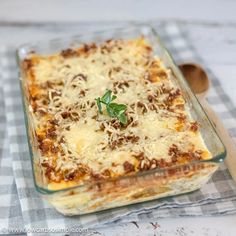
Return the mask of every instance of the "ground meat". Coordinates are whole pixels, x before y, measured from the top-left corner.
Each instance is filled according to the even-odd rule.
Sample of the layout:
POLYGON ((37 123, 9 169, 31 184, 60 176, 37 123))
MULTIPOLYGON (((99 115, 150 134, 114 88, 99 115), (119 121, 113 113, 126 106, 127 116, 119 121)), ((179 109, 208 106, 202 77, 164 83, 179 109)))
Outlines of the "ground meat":
POLYGON ((81 90, 79 94, 82 98, 83 97, 85 96, 85 91, 83 90, 81 90))
POLYGON ((44 167, 45 171, 45 175, 50 179, 51 172, 54 172, 54 167, 52 167, 49 163, 45 162, 44 162, 40 165, 44 167))
POLYGON ((118 121, 120 120, 114 119, 110 122, 112 127, 116 129, 122 128, 121 127, 121 123, 118 121))
POLYGON ((122 146, 124 144, 128 142, 133 143, 137 143, 140 138, 140 137, 135 135, 131 133, 132 134, 124 135, 123 134, 118 136, 115 140, 111 140, 109 143, 109 147, 113 150, 117 148, 122 146))
POLYGON ((49 123, 53 125, 58 125, 58 120, 56 119, 51 119, 53 120, 49 120, 49 123))
POLYGON ((56 138, 57 136, 56 132, 56 128, 55 127, 51 127, 47 129, 46 137, 52 139, 56 138))
POLYGON ((39 148, 41 151, 42 155, 46 154, 46 153, 50 152, 53 146, 53 145, 52 141, 48 139, 46 139, 42 140, 39 144, 39 148))
POLYGON ((127 161, 123 163, 123 166, 126 173, 129 173, 134 171, 135 170, 134 165, 130 163, 127 161))
POLYGON ((70 113, 65 111, 66 112, 62 112, 61 115, 63 119, 69 118, 70 117, 70 113))
POLYGON ((168 96, 165 100, 164 103, 169 106, 172 105, 173 101, 179 96, 181 95, 181 93, 180 89, 176 89, 175 91, 170 92, 168 96))
POLYGON ((180 154, 180 151, 177 146, 178 145, 172 144, 169 149, 168 154, 171 156, 175 156, 180 154))
POLYGON ((156 98, 152 95, 148 95, 147 99, 148 99, 149 102, 155 102, 156 100, 156 98))
POLYGON ((190 129, 192 132, 197 132, 199 127, 198 123, 195 121, 196 122, 191 122, 190 129))
POLYGON ((90 51, 92 49, 96 49, 97 47, 95 43, 90 43, 92 44, 84 44, 83 47, 83 51, 86 53, 90 51))
POLYGON ((66 49, 61 51, 61 56, 65 58, 73 57, 78 55, 77 51, 74 50, 70 48, 66 49))
POLYGON ((110 171, 107 169, 106 169, 102 172, 102 176, 103 175, 107 177, 110 177, 111 175, 110 171))
POLYGON ((25 59, 23 62, 23 66, 25 70, 29 70, 33 67, 33 63, 31 59, 25 59))
POLYGON ((67 180, 73 180, 74 179, 76 174, 74 173, 76 172, 70 172, 72 173, 65 174, 64 179, 67 180))

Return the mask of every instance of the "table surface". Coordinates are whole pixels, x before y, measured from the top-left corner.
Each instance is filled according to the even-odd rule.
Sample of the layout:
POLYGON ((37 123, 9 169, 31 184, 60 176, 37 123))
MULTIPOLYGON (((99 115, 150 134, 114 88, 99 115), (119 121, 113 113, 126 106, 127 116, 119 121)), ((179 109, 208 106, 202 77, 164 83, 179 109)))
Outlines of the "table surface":
MULTIPOLYGON (((106 0, 100 0, 99 5, 97 0, 77 1, 54 0, 48 1, 45 0, 37 1, 24 0, 20 1, 14 0, 10 1, 6 0, 1 0, 0 5, 0 45, 18 45, 29 41, 56 37, 71 33, 83 27, 87 29, 92 26, 94 28, 107 28, 119 25, 127 24, 127 21, 131 22, 142 21, 156 22, 163 20, 167 21, 172 20, 178 21, 180 24, 188 33, 193 45, 215 74, 222 81, 222 87, 236 105, 236 85, 235 81, 236 77, 236 1, 230 0, 202 0, 196 1, 190 0, 186 1, 182 0, 174 1, 167 0, 163 1, 147 0, 126 0, 124 5, 122 1, 106 0)), ((165 236, 174 235, 184 236, 185 235, 233 236, 236 232, 236 214, 231 216, 211 217, 199 217, 156 219, 151 222, 142 222, 125 224, 110 228, 109 227, 96 229, 97 232, 89 232, 88 235, 161 235, 165 236)))

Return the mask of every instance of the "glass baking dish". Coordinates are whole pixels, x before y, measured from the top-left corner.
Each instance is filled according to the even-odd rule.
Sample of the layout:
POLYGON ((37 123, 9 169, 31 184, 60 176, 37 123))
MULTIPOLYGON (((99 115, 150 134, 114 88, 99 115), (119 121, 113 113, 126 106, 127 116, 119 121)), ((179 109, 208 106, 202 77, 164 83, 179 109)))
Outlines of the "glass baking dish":
POLYGON ((20 47, 17 53, 19 67, 20 67, 21 84, 26 126, 35 187, 38 192, 60 212, 65 215, 78 215, 126 205, 189 192, 196 190, 206 183, 219 166, 219 163, 226 157, 226 151, 221 141, 201 106, 189 87, 171 56, 166 49, 155 31, 150 26, 139 26, 123 29, 117 29, 101 32, 95 32, 63 39, 57 39, 45 42, 41 42, 33 44, 28 44, 20 47), (21 62, 33 51, 41 55, 46 55, 56 53, 68 48, 81 46, 82 44, 92 42, 99 43, 112 38, 117 39, 132 39, 142 36, 152 45, 154 52, 173 73, 173 82, 181 89, 190 114, 200 125, 200 131, 207 147, 212 155, 212 159, 196 161, 167 168, 159 168, 137 173, 133 175, 121 177, 114 179, 95 181, 90 181, 85 184, 58 190, 49 190, 46 182, 39 165, 39 160, 40 154, 37 145, 36 137, 34 135, 32 121, 29 110, 29 106, 26 76, 21 62))

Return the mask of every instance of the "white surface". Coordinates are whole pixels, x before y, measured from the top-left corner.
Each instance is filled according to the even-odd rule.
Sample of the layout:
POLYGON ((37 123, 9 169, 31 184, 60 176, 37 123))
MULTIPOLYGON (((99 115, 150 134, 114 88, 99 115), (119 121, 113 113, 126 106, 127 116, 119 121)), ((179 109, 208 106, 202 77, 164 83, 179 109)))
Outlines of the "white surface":
MULTIPOLYGON (((37 1, 23 0, 0 0, 0 44, 18 45, 22 43, 38 39, 53 38, 73 34, 80 31, 84 28, 88 29, 90 24, 83 26, 75 22, 88 21, 106 21, 107 23, 103 25, 96 23, 98 28, 103 28, 112 27, 114 21, 122 21, 129 20, 136 21, 162 19, 177 19, 182 21, 182 26, 189 32, 192 43, 199 53, 210 66, 214 73, 219 77, 224 90, 231 98, 236 105, 236 15, 236 1, 232 0, 202 0, 196 1, 190 0, 186 1, 182 0, 174 1, 167 0, 163 1, 147 0, 148 1, 134 0, 119 1, 109 0, 88 0, 84 1, 46 0, 37 1), (62 23, 74 22, 71 26, 69 24, 62 28, 56 25, 37 24, 46 22, 64 22, 62 23)), ((121 225, 112 228, 108 228, 97 229, 97 233, 91 233, 91 235, 104 235, 108 236, 119 235, 138 235, 143 236, 147 235, 178 236, 199 236, 203 235, 208 236, 236 236, 236 215, 231 216, 211 217, 195 217, 171 219, 163 219, 153 220, 152 224, 158 223, 156 230, 150 222, 138 222, 138 227, 133 223, 121 225)))
POLYGON ((118 226, 112 229, 108 228, 99 229, 96 231, 102 234, 100 235, 111 236, 126 236, 130 235, 137 236, 171 236, 236 236, 236 225, 235 227, 236 220, 236 216, 225 216, 223 217, 206 217, 190 218, 166 219, 154 220, 151 222, 138 222, 137 225, 134 223, 130 223, 118 226))
POLYGON ((0 21, 17 21, 26 22, 30 21, 44 22, 48 21, 53 22, 70 22, 75 21, 79 22, 84 21, 114 21, 149 20, 166 18, 188 20, 195 20, 224 22, 236 22, 236 16, 235 11, 236 9, 234 0, 203 0, 199 1, 191 0, 178 0, 174 1, 168 0, 98 0, 75 1, 59 0, 34 0, 36 1, 28 0, 0 0, 0 21))

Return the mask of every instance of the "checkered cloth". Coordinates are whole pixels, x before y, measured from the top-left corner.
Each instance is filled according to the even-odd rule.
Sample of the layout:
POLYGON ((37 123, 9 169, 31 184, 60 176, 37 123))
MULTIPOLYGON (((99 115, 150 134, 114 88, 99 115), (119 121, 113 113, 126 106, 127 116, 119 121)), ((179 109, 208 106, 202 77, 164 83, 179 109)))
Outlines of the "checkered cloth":
MULTIPOLYGON (((164 217, 194 216, 211 215, 222 215, 236 213, 236 186, 224 164, 222 163, 219 169, 208 183, 198 191, 180 196, 157 200, 105 211, 84 216, 66 217, 58 213, 39 196, 34 187, 30 159, 27 142, 21 98, 18 79, 18 72, 15 57, 15 51, 11 48, 0 48, 0 84, 3 85, 0 89, 0 101, 1 105, 0 110, 0 142, 2 142, 0 152, 0 233, 12 233, 2 229, 17 228, 23 230, 24 226, 28 229, 50 228, 55 230, 65 229, 67 230, 76 227, 85 228, 117 223, 122 222, 134 221, 164 217), (12 176, 14 172, 15 182, 12 176), (12 160, 13 166, 10 165, 12 160)), ((154 26, 177 62, 178 63, 189 61, 193 61, 199 63, 203 63, 200 59, 189 42, 188 37, 185 33, 177 24, 164 23, 154 26)), ((212 87, 209 93, 208 100, 214 109, 222 119, 234 140, 236 137, 236 109, 222 89, 219 81, 206 67, 211 78, 212 87)))
MULTIPOLYGON (((8 228, 12 228, 24 226, 21 210, 19 199, 17 193, 16 185, 14 179, 12 165, 12 159, 9 148, 9 139, 7 134, 6 125, 5 106, 4 102, 3 87, 3 73, 4 61, 2 56, 0 58, 0 200, 0 234, 5 232, 8 228)), ((0 55, 2 55, 1 48, 0 50, 0 55)))

